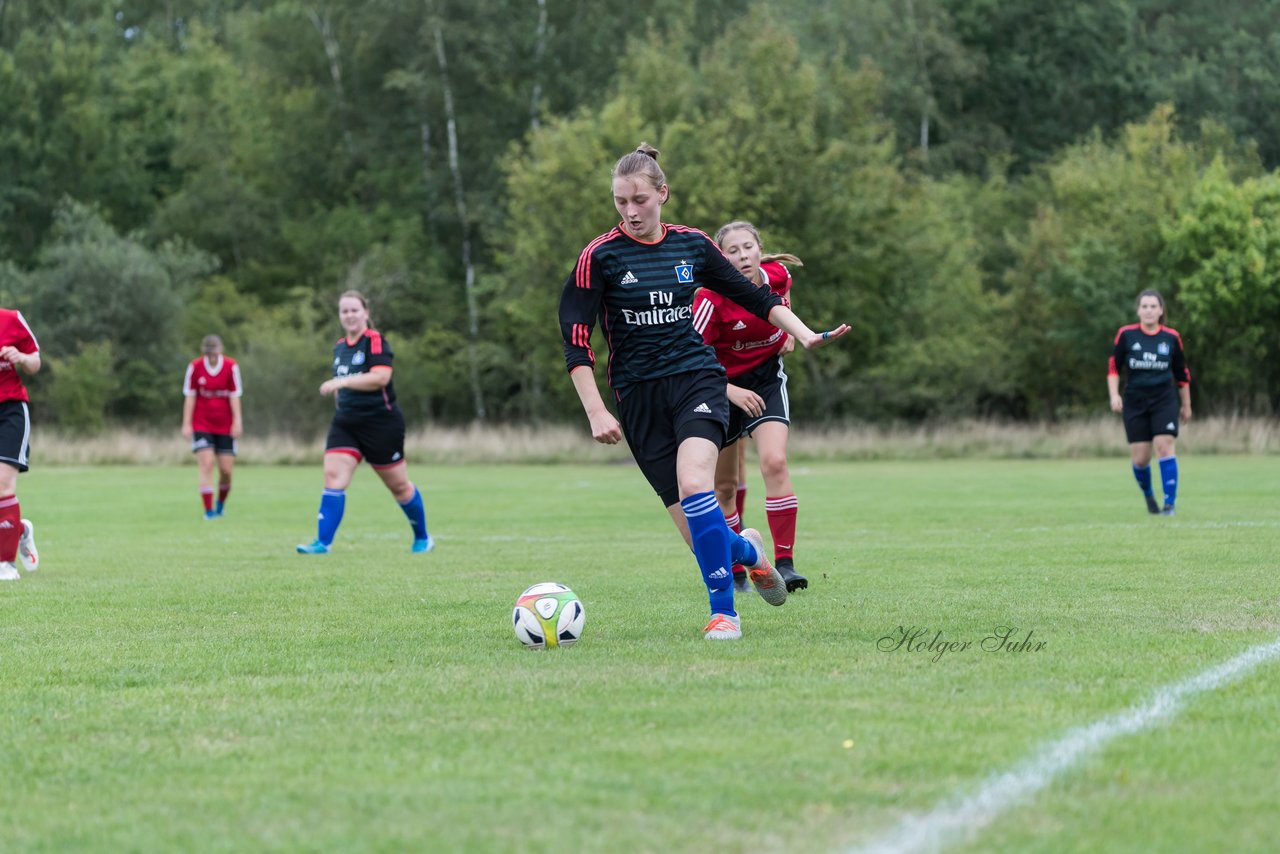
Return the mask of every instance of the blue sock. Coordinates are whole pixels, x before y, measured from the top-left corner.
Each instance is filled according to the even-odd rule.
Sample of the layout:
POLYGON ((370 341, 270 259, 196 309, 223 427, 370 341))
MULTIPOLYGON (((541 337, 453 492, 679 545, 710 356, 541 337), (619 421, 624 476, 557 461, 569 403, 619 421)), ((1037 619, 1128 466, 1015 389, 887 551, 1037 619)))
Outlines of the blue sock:
POLYGON ((709 491, 684 498, 681 503, 689 528, 694 553, 708 590, 711 613, 737 616, 733 606, 731 543, 737 537, 730 531, 718 506, 714 492, 709 491))
POLYGON ((736 565, 741 565, 745 567, 750 567, 756 562, 757 558, 754 548, 749 541, 740 535, 731 533, 732 537, 731 546, 731 560, 736 565))
POLYGON ((1135 479, 1144 494, 1149 496, 1153 495, 1153 490, 1150 465, 1140 467, 1133 463, 1132 468, 1135 479))
POLYGON ((323 489, 317 521, 317 537, 320 542, 327 546, 331 545, 341 522, 345 507, 345 494, 344 490, 327 489, 323 489))
POLYGON ((413 497, 408 501, 399 505, 411 524, 415 540, 425 540, 428 536, 423 499, 416 485, 413 497))
POLYGON ((1176 455, 1159 459, 1159 465, 1166 506, 1173 506, 1176 499, 1178 480, 1178 471, 1176 455))

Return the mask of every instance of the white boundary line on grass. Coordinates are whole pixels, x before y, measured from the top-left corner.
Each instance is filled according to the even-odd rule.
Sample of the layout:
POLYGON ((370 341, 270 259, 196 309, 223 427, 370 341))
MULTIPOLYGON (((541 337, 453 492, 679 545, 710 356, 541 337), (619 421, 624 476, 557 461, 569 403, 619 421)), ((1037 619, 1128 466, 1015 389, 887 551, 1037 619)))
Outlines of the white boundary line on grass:
POLYGON ((1148 702, 1067 732, 1012 768, 989 776, 972 795, 951 797, 926 813, 907 816, 894 828, 865 845, 850 849, 850 853, 936 851, 950 845, 968 841, 1003 813, 1028 800, 1083 757, 1098 750, 1119 737, 1135 734, 1179 713, 1187 700, 1198 694, 1215 689, 1280 656, 1280 637, 1270 642, 1253 647, 1231 659, 1184 680, 1158 689, 1148 702))

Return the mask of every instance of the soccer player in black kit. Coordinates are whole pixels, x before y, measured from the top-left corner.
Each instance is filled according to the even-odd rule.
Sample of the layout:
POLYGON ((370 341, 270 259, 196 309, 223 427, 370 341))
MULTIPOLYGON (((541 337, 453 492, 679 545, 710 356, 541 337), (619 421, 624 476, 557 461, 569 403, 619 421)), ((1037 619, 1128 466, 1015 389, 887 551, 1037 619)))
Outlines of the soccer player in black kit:
POLYGON ((321 395, 334 394, 336 410, 327 436, 324 458, 324 485, 317 518, 317 537, 313 542, 296 546, 299 554, 319 555, 328 554, 345 510, 345 491, 362 459, 366 458, 399 504, 413 531, 412 553, 430 552, 435 544, 427 531, 422 495, 408 476, 404 454, 405 420, 396 400, 392 376, 393 353, 388 341, 371 326, 366 299, 359 291, 345 291, 338 301, 339 319, 345 334, 334 346, 333 377, 319 386, 321 395))
POLYGON ((1175 440, 1181 423, 1191 420, 1190 377, 1179 332, 1163 325, 1165 310, 1163 297, 1157 290, 1144 290, 1137 299, 1138 323, 1121 327, 1116 334, 1107 376, 1111 410, 1122 414, 1131 451, 1133 473, 1145 497, 1149 513, 1174 516, 1178 482, 1175 440), (1162 510, 1155 500, 1150 463, 1153 447, 1157 456, 1164 493, 1164 505, 1162 510), (1123 397, 1119 389, 1121 368, 1127 375, 1123 397))
POLYGON ((729 414, 725 372, 692 323, 692 302, 697 287, 709 287, 793 335, 806 350, 819 347, 848 333, 848 325, 816 334, 783 304, 780 297, 747 281, 703 232, 684 226, 661 223, 660 214, 670 192, 655 149, 642 142, 638 149, 620 158, 612 173, 612 196, 622 222, 586 245, 564 287, 559 312, 567 366, 596 441, 613 445, 625 437, 638 465, 694 553, 708 591, 711 615, 703 636, 716 641, 741 638, 741 625, 733 603, 732 565, 744 565, 761 597, 777 606, 786 600, 785 582, 768 561, 759 531, 730 532, 712 489, 717 456, 726 436, 729 414), (599 320, 610 349, 608 375, 620 421, 607 409, 596 385, 590 335, 599 320))

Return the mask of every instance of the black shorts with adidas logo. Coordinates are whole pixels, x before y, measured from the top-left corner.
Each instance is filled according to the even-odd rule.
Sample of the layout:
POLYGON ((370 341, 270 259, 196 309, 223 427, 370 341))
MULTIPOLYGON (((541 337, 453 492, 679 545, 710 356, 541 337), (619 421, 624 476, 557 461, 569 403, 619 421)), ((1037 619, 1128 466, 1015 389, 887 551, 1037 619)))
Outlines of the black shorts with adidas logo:
POLYGON ((736 406, 730 405, 730 417, 726 445, 731 444, 746 436, 750 436, 757 426, 767 421, 775 421, 790 425, 787 378, 781 357, 774 356, 761 365, 729 381, 733 385, 748 389, 758 394, 764 402, 765 408, 760 416, 753 416, 736 406))
POLYGON ((686 438, 699 437, 712 441, 718 448, 724 445, 729 418, 729 407, 723 371, 698 370, 630 384, 618 402, 619 418, 625 438, 640 469, 666 508, 679 502, 676 466, 677 448, 686 438))
POLYGON ((374 469, 389 468, 404 462, 404 447, 406 428, 403 414, 398 405, 393 404, 390 408, 376 413, 356 414, 337 413, 333 419, 326 440, 325 453, 345 453, 359 460, 366 459, 374 469))
POLYGON ((1123 400, 1123 416, 1128 443, 1151 442, 1154 436, 1164 434, 1178 437, 1180 399, 1175 386, 1170 384, 1154 389, 1142 389, 1126 388, 1123 400))
POLYGON ((0 402, 0 462, 4 462, 22 472, 28 471, 29 438, 31 425, 29 407, 26 401, 12 399, 0 402))

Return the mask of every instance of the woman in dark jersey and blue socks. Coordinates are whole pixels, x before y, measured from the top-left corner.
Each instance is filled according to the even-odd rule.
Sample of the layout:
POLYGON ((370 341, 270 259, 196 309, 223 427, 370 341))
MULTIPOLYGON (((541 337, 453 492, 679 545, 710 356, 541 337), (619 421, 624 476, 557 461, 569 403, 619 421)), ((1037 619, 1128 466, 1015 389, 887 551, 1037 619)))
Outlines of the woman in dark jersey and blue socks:
POLYGON ((320 385, 321 395, 336 394, 336 409, 327 438, 324 459, 324 486, 317 521, 317 538, 311 543, 296 546, 301 554, 328 554, 345 509, 345 491, 362 459, 367 460, 398 502, 413 530, 412 553, 426 553, 435 545, 427 530, 423 501, 420 491, 408 478, 404 453, 405 421, 396 401, 392 377, 393 354, 389 341, 371 326, 366 298, 357 290, 344 291, 339 300, 339 319, 345 334, 334 346, 333 377, 320 385))
POLYGON ((1178 469, 1174 446, 1180 425, 1191 420, 1190 378, 1179 332, 1163 325, 1166 307, 1159 291, 1149 289, 1142 292, 1136 301, 1139 323, 1122 326, 1115 336, 1107 377, 1112 412, 1122 413, 1131 452, 1133 474, 1144 495, 1150 513, 1174 516, 1178 482, 1178 469), (1150 464, 1153 448, 1157 457, 1165 505, 1160 507, 1155 498, 1150 464), (1124 394, 1120 394, 1120 373, 1123 369, 1126 375, 1124 394))
POLYGON ((612 445, 625 437, 640 468, 694 554, 709 594, 711 616, 703 637, 714 640, 738 639, 743 634, 733 600, 732 565, 742 563, 763 599, 778 606, 786 600, 785 582, 768 561, 759 531, 730 532, 713 490, 716 459, 725 440, 729 415, 725 372, 692 323, 692 302, 697 287, 708 287, 793 335, 799 345, 812 350, 848 333, 847 324, 823 333, 814 332, 782 304, 780 296, 754 286, 738 272, 709 237, 697 229, 661 222, 661 208, 671 194, 654 149, 644 143, 618 161, 612 173, 612 197, 621 222, 586 245, 565 285, 559 311, 567 367, 596 441, 612 445), (596 384, 590 334, 599 321, 610 349, 608 376, 619 418, 606 407, 596 384))

